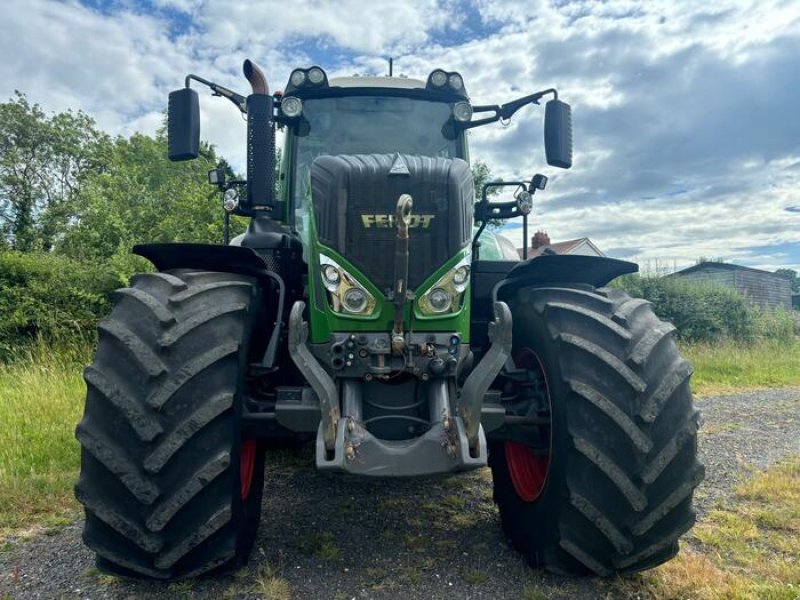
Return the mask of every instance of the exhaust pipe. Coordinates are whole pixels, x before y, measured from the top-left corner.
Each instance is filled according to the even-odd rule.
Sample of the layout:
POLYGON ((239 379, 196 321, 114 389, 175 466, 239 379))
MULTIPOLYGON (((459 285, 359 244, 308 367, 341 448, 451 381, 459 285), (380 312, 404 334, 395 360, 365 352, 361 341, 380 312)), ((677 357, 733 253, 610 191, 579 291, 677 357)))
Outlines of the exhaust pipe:
POLYGON ((247 97, 246 103, 248 123, 247 130, 247 208, 253 211, 266 211, 268 215, 274 209, 275 177, 275 146, 273 116, 273 99, 270 95, 266 78, 260 68, 247 58, 243 65, 243 71, 252 88, 252 94, 247 97))
POLYGON ((243 66, 243 71, 245 76, 251 85, 253 94, 269 94, 268 84, 265 76, 262 70, 254 63, 248 59, 245 59, 243 66))

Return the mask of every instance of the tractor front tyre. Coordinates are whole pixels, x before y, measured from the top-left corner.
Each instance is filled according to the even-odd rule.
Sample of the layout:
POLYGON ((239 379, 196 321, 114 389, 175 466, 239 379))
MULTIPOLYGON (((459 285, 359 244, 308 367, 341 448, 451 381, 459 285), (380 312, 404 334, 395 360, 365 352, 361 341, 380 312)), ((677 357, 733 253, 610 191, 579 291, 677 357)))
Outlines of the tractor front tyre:
POLYGON ((694 408, 688 382, 692 366, 679 356, 673 338, 674 327, 656 318, 649 303, 612 288, 595 289, 588 287, 525 287, 509 302, 514 320, 514 355, 518 369, 540 369, 546 399, 538 405, 550 408, 538 420, 535 449, 526 446, 523 424, 510 425, 511 434, 490 443, 489 463, 493 473, 494 493, 504 531, 532 566, 566 574, 607 576, 644 570, 665 562, 677 554, 679 537, 691 528, 695 520, 691 496, 705 473, 697 458, 697 433, 700 415, 694 408))
POLYGON ((252 548, 260 518, 264 471, 264 449, 261 443, 243 436, 241 417, 250 337, 263 309, 260 289, 251 278, 227 273, 178 270, 134 276, 131 287, 117 291, 112 314, 99 325, 99 344, 93 364, 84 373, 88 389, 84 415, 75 433, 81 445, 81 472, 74 492, 85 509, 84 542, 96 553, 98 569, 123 576, 164 579, 189 577, 217 569, 244 565, 252 548))

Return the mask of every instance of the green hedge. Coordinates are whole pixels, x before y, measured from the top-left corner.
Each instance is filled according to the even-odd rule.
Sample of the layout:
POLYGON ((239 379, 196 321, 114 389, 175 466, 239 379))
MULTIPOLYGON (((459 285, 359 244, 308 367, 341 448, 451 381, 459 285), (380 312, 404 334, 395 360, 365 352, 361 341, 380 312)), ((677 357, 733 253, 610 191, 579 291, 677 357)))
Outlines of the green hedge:
POLYGON ((0 251, 0 359, 12 358, 22 346, 36 338, 43 338, 49 341, 64 341, 93 334, 97 323, 110 309, 111 294, 116 288, 125 286, 125 278, 109 265, 84 262, 44 253, 24 253, 0 251))
POLYGON ((617 279, 612 285, 624 289, 633 296, 644 298, 653 303, 653 308, 659 317, 673 323, 676 327, 680 338, 689 341, 712 341, 723 338, 750 340, 759 338, 785 340, 800 334, 800 323, 784 310, 762 310, 749 306, 744 298, 736 290, 714 282, 699 282, 673 277, 652 277, 629 275, 617 279))

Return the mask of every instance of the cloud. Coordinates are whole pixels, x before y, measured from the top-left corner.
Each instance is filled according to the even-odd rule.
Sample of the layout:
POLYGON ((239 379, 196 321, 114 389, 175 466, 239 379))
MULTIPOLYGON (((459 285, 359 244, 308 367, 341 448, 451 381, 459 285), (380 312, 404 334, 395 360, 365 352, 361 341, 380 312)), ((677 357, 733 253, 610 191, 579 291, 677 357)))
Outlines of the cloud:
MULTIPOLYGON (((800 258, 792 245, 800 242, 800 120, 795 117, 800 101, 800 4, 775 0, 724 0, 717 2, 546 0, 480 0, 338 1, 261 2, 196 0, 34 1, 9 0, 0 7, 6 34, 0 38, 0 50, 7 59, 0 64, 0 95, 7 99, 18 88, 49 111, 81 107, 112 133, 152 132, 160 125, 168 91, 181 86, 186 73, 193 72, 246 93, 240 62, 249 56, 263 66, 274 90, 282 88, 292 68, 319 63, 332 75, 385 72, 387 56, 394 56, 396 72, 424 78, 435 66, 462 72, 474 103, 498 103, 554 85, 574 109, 575 166, 568 172, 544 165, 541 109, 529 106, 518 113, 508 127, 492 126, 471 132, 472 156, 486 161, 498 177, 526 177, 540 171, 551 177, 547 190, 536 195, 531 229, 546 228, 554 240, 588 236, 611 253, 633 259, 686 266, 699 256, 725 257, 755 266, 800 268, 800 258)), ((201 94, 203 135, 240 170, 244 163, 244 122, 228 102, 201 94)), ((510 228, 506 233, 521 244, 522 229, 510 228)))

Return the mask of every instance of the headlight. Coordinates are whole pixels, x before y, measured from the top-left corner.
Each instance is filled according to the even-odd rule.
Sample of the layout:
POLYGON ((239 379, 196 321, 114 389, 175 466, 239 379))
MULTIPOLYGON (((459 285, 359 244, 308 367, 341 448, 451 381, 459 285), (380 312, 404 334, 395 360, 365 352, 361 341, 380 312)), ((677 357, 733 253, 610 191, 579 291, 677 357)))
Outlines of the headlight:
POLYGON ((298 87, 304 83, 306 79, 306 73, 303 71, 298 69, 293 71, 290 77, 290 82, 293 86, 298 87))
POLYGON ((418 299, 418 307, 421 313, 426 316, 437 316, 455 312, 461 309, 464 291, 468 288, 471 260, 471 256, 467 255, 462 260, 443 276, 425 293, 418 299))
POLYGON ((350 312, 355 313, 359 313, 363 312, 367 304, 366 292, 359 288, 354 287, 347 290, 344 295, 343 302, 344 308, 350 312))
POLYGON ((448 80, 449 84, 454 90, 459 91, 463 88, 463 81, 460 75, 456 73, 450 75, 448 80))
POLYGON ((326 289, 331 292, 336 292, 341 281, 341 276, 338 269, 333 264, 325 264, 322 268, 322 275, 326 289))
POLYGON ((467 122, 471 120, 473 113, 473 109, 471 105, 467 102, 463 101, 456 102, 453 107, 453 115, 456 121, 461 122, 467 122))
POLYGON ((299 98, 292 96, 286 96, 281 101, 281 110, 286 117, 293 118, 297 117, 302 114, 303 107, 302 106, 302 102, 299 98))
POLYGON ((452 304, 451 296, 444 288, 434 288, 429 294, 428 299, 430 307, 437 313, 442 313, 448 310, 452 304))
POLYGON ((457 289, 461 286, 465 286, 457 291, 461 291, 465 288, 469 278, 470 267, 467 265, 463 265, 454 270, 453 277, 453 282, 457 289))
POLYGON ((230 212, 236 209, 239 205, 238 192, 235 188, 230 188, 225 191, 223 198, 223 207, 225 211, 230 212))
POLYGON ((351 275, 334 260, 320 253, 320 275, 323 285, 328 293, 328 300, 333 310, 338 313, 352 314, 362 316, 370 316, 374 311, 377 303, 374 297, 351 275))

